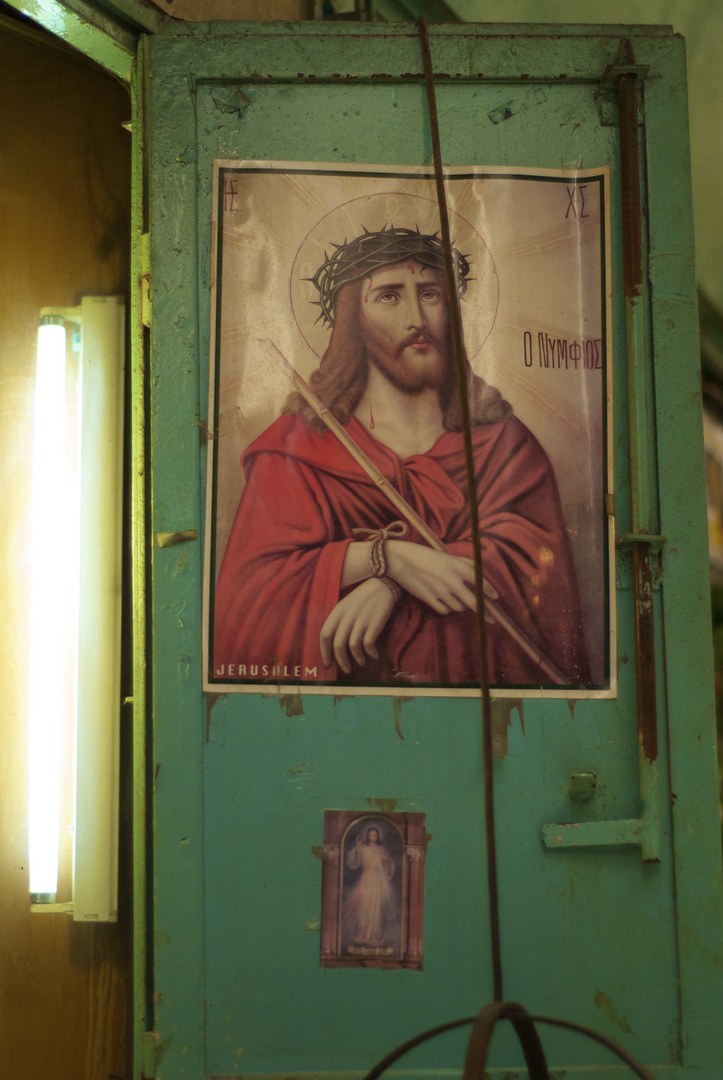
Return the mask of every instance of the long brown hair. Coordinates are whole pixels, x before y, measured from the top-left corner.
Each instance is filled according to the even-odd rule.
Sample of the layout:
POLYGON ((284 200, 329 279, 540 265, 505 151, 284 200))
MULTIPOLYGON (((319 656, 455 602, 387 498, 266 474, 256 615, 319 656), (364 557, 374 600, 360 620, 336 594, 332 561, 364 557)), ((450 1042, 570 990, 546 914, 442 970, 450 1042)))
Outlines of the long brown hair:
MULTIPOLYGON (((341 424, 346 426, 366 387, 368 364, 360 316, 361 306, 361 281, 344 286, 339 292, 335 303, 334 322, 329 343, 320 364, 309 379, 311 389, 341 424)), ((476 375, 465 356, 470 413, 473 426, 498 422, 511 413, 511 407, 496 388, 490 386, 480 377, 476 375)), ((448 331, 445 351, 447 370, 440 394, 444 428, 448 431, 461 431, 459 388, 450 335, 448 331)), ((322 435, 328 428, 301 395, 294 390, 287 399, 281 413, 300 416, 322 435)))

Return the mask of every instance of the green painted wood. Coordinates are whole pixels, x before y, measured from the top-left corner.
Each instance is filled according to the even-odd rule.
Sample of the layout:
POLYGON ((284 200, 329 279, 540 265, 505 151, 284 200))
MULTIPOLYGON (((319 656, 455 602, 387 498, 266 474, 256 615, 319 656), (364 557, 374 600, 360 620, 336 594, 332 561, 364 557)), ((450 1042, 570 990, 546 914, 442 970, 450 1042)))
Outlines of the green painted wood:
POLYGON ((718 811, 715 784, 713 705, 709 694, 712 683, 712 641, 707 614, 710 602, 700 391, 699 354, 688 353, 688 344, 696 341, 697 323, 692 212, 688 201, 675 199, 675 177, 689 174, 689 149, 686 135, 687 97, 683 83, 684 42, 678 37, 658 61, 668 78, 645 85, 650 231, 649 271, 656 395, 655 407, 660 495, 660 528, 669 536, 664 555, 664 631, 669 660, 666 674, 671 748, 671 797, 674 807, 677 928, 681 973, 683 1063, 714 1071, 721 1068, 720 1050, 709 1036, 719 1025, 719 992, 710 960, 721 952, 720 883, 720 845, 707 843, 700 821, 712 822, 718 811), (679 89, 673 100, 665 88, 675 78, 679 89), (681 425, 685 428, 685 453, 681 453, 681 425), (690 780, 698 775, 700 788, 690 780))
MULTIPOLYGON (((169 47, 168 62, 172 69, 209 79, 248 79, 261 82, 311 79, 315 81, 360 80, 385 78, 422 79, 422 62, 418 34, 407 24, 315 24, 311 23, 207 24, 184 24, 153 44, 157 50, 169 47)), ((565 34, 567 27, 553 28, 560 33, 551 34, 550 27, 535 27, 532 33, 505 37, 505 28, 463 24, 435 26, 431 44, 435 69, 452 79, 497 82, 588 82, 597 86, 601 78, 601 69, 615 61, 622 28, 609 27, 598 37, 583 35, 574 38, 574 55, 565 34)), ((670 28, 659 28, 664 40, 670 28)))
MULTIPOLYGON (((305 698, 304 717, 291 716, 275 697, 232 695, 206 701, 200 690, 200 540, 153 552, 154 982, 158 1078, 322 1073, 357 1076, 392 1046, 431 1024, 475 1012, 490 996, 478 708, 473 701, 305 698), (424 810, 430 834, 425 905, 425 972, 322 969, 318 966, 320 863, 310 849, 321 842, 324 808, 360 808, 391 797, 401 809, 424 810)), ((679 40, 635 28, 637 58, 655 74, 645 89, 650 295, 648 318, 656 366, 649 376, 649 442, 659 455, 652 510, 668 540, 656 605, 663 797, 661 863, 644 865, 635 847, 545 852, 539 830, 548 821, 632 819, 640 813, 629 554, 618 556, 620 694, 603 702, 525 701, 524 730, 514 712, 508 756, 495 764, 505 992, 532 1010, 587 1022, 624 1042, 663 1077, 720 1079, 721 1026, 713 1022, 721 981, 711 954, 719 945, 720 878, 705 591, 706 561, 692 278, 683 67, 679 40), (571 804, 567 791, 572 773, 593 770, 601 779, 601 798, 583 807, 571 804)), ((411 29, 228 26, 190 29, 149 41, 146 75, 153 308, 151 351, 152 532, 201 529, 205 446, 198 430, 206 409, 213 156, 416 163, 428 160, 418 42, 411 29), (213 101, 218 81, 240 86, 252 101, 240 116, 219 112, 213 101)), ((579 122, 583 165, 618 164, 616 128, 600 124, 595 92, 601 73, 616 57, 620 31, 531 29, 525 34, 465 26, 433 29, 435 65, 451 77, 438 86, 444 157, 451 164, 482 163, 559 167, 567 152, 560 125, 579 122), (546 103, 492 129, 479 121, 517 85, 544 83, 546 103)), ((614 307, 615 477, 619 532, 631 529, 627 472, 623 305, 618 287, 614 307)), ((543 1033, 551 1065, 588 1078, 621 1075, 604 1051, 561 1032, 543 1033)), ((407 1076, 456 1075, 466 1039, 460 1032, 406 1059, 407 1076)), ((521 1061, 508 1034, 495 1042, 492 1075, 520 1075, 521 1061)), ((618 194, 613 190, 613 281, 621 282, 618 194)))
MULTIPOLYGON (((148 840, 149 811, 148 742, 149 731, 146 689, 148 671, 147 650, 150 646, 147 631, 148 608, 147 581, 148 573, 146 512, 148 495, 147 474, 147 392, 146 336, 141 318, 141 291, 137 287, 130 290, 129 338, 131 345, 131 483, 133 694, 133 827, 132 1025, 134 1080, 140 1077, 147 1032, 154 1026, 150 1001, 152 982, 151 961, 147 940, 148 921, 147 917, 149 876, 147 863, 150 847, 148 840)), ((144 139, 136 137, 133 141, 132 170, 131 274, 133 282, 139 282, 143 271, 143 240, 146 199, 144 139)), ((132 131, 143 131, 144 117, 142 65, 140 71, 134 67, 132 85, 132 131)))
POLYGON ((131 66, 137 49, 138 34, 103 8, 85 0, 9 0, 12 6, 126 82, 130 82, 131 66))
MULTIPOLYGON (((202 699, 198 692, 200 673, 200 600, 201 546, 199 540, 163 549, 154 548, 152 561, 153 675, 153 833, 153 947, 156 978, 153 989, 156 1016, 164 1015, 164 1023, 155 1022, 157 1075, 203 1076, 204 966, 202 923, 204 904, 202 781, 204 722, 202 699), (158 672, 172 672, 170 694, 156 682, 158 672)), ((152 466, 151 534, 195 529, 201 536, 202 522, 199 487, 198 287, 195 200, 194 112, 186 78, 158 81, 150 64, 146 69, 145 96, 153 104, 146 116, 152 276, 151 289, 150 417, 152 466), (177 129, 187 132, 189 140, 180 152, 176 142, 177 129)), ((150 54, 156 41, 148 40, 150 54)))

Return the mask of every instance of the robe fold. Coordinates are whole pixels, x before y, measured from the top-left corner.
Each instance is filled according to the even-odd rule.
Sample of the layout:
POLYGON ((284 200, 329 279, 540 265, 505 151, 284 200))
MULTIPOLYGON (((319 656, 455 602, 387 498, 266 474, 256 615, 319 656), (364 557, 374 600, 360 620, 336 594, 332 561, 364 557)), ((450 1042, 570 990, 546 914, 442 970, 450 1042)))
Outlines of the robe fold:
MULTIPOLYGON (((213 668, 216 680, 393 685, 478 685, 479 678, 476 615, 470 611, 438 615, 408 592, 399 599, 379 640, 380 660, 354 667, 350 676, 322 662, 319 638, 324 621, 341 597, 342 564, 355 528, 380 529, 400 517, 377 486, 330 432, 320 435, 300 418, 283 415, 249 446, 241 460, 246 482, 218 577, 213 626, 213 668)), ((552 465, 532 433, 512 415, 497 423, 477 426, 472 433, 484 575, 499 594, 498 604, 573 685, 589 681, 579 597, 570 544, 552 465)), ((376 439, 353 417, 346 430, 452 553, 472 558, 462 434, 445 432, 428 452, 403 459, 376 439)), ((521 687, 549 685, 549 679, 499 624, 487 624, 490 684, 521 687)), ((422 542, 412 527, 405 539, 422 542)))

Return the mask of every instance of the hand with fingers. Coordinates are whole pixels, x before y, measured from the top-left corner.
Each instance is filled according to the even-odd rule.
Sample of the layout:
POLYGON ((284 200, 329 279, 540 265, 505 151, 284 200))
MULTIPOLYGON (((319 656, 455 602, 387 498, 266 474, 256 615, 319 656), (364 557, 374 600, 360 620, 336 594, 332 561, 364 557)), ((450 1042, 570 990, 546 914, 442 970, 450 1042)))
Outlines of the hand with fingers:
MULTIPOLYGON (((405 590, 430 606, 436 613, 441 615, 468 610, 477 611, 474 565, 472 559, 436 550, 420 544, 402 540, 389 540, 385 545, 388 574, 405 590)), ((498 598, 498 593, 488 581, 484 580, 483 584, 485 595, 494 601, 498 598)), ((487 622, 495 622, 493 617, 486 611, 485 616, 487 622)))
POLYGON ((362 667, 368 657, 379 658, 376 642, 394 608, 396 597, 389 587, 379 578, 369 577, 338 602, 327 617, 320 634, 320 644, 323 662, 328 667, 335 661, 345 674, 351 673, 350 653, 354 661, 362 667))
MULTIPOLYGON (((429 606, 439 616, 476 609, 474 564, 470 559, 405 541, 386 541, 387 574, 403 589, 429 606)), ((351 672, 351 659, 363 667, 368 657, 378 659, 377 640, 392 614, 396 598, 389 586, 380 578, 368 577, 336 604, 325 621, 320 634, 320 644, 323 662, 328 668, 334 661, 346 675, 351 672)), ((485 595, 494 600, 498 598, 498 592, 485 580, 484 585, 485 595)), ((495 618, 486 611, 486 621, 493 623, 495 618)))

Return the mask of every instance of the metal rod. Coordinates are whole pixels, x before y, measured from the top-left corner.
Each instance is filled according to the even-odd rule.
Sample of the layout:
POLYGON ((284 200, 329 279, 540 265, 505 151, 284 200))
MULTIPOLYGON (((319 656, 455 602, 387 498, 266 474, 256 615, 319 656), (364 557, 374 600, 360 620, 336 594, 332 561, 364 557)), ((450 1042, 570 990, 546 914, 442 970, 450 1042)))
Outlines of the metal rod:
MULTIPOLYGON (((529 1020, 536 1024, 540 1023, 572 1031, 589 1038, 611 1051, 633 1071, 640 1080, 656 1080, 648 1068, 631 1054, 627 1049, 596 1030, 580 1024, 555 1017, 532 1014, 527 1014, 529 1020)), ((474 1025, 478 1017, 468 1017, 455 1021, 449 1022, 427 1030, 394 1049, 371 1070, 367 1073, 363 1080, 377 1080, 390 1066, 415 1047, 439 1035, 460 1027, 474 1025)))
POLYGON ((481 697, 485 824, 492 968, 494 1001, 503 1001, 503 995, 494 806, 492 725, 483 577, 476 483, 472 443, 462 322, 454 270, 440 142, 433 69, 426 16, 420 15, 419 28, 423 56, 443 250, 450 325, 458 378, 462 428, 466 465, 469 514, 476 588, 481 697))
MULTIPOLYGON (((637 73, 624 73, 618 78, 618 94, 620 133, 623 244, 627 361, 632 521, 632 531, 637 534, 650 532, 650 492, 647 447, 647 420, 642 298, 642 238, 639 157, 637 73)), ((657 758, 658 751, 653 596, 652 550, 650 542, 635 542, 632 547, 638 729, 644 757, 651 762, 657 758)), ((620 45, 618 64, 635 65, 635 57, 631 41, 625 38, 620 45)))

